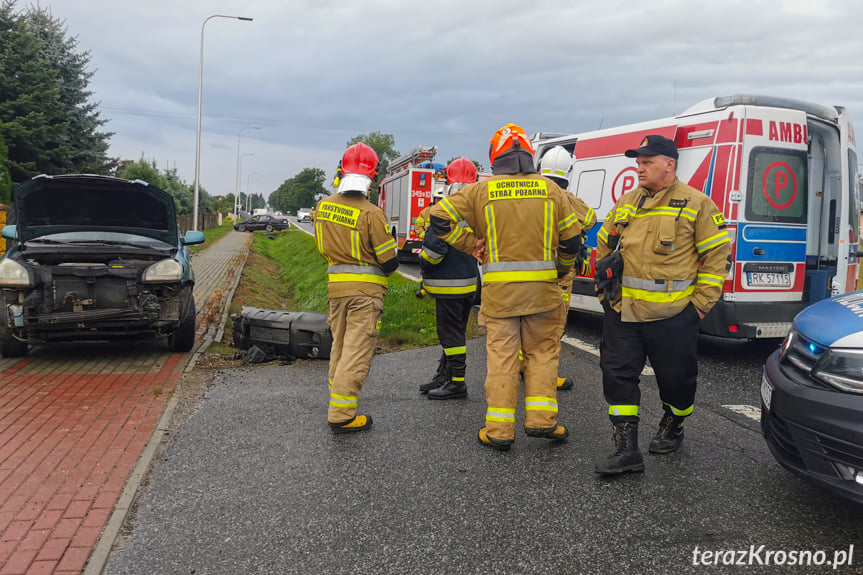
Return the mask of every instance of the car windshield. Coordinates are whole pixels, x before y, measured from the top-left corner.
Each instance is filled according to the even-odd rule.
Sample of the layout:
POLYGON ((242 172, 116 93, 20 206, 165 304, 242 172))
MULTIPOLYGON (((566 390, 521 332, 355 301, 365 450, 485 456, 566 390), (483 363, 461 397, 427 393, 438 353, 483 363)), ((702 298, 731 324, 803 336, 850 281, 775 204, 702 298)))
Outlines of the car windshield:
POLYGON ((70 244, 116 245, 120 244, 160 249, 172 248, 171 245, 156 239, 136 234, 127 233, 96 231, 77 231, 43 235, 33 239, 27 243, 34 244, 45 243, 56 244, 70 244))

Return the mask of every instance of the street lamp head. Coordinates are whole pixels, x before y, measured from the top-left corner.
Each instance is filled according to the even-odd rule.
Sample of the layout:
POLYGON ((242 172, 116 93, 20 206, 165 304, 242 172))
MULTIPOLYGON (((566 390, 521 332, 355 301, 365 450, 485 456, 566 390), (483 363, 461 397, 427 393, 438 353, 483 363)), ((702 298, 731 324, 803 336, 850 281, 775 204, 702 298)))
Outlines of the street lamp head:
POLYGON ((249 17, 237 17, 238 20, 247 21, 253 21, 253 18, 249 17))

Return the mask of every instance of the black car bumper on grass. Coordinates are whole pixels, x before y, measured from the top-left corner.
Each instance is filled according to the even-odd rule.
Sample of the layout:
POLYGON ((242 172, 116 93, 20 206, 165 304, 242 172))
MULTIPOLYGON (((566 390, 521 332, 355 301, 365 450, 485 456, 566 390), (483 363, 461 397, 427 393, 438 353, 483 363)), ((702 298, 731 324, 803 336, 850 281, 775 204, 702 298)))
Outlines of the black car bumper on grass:
POLYGON ((764 367, 762 385, 762 431, 771 452, 781 465, 792 472, 813 482, 821 487, 859 503, 863 504, 863 395, 841 392, 815 382, 804 372, 791 365, 780 363, 778 350, 769 357, 764 367))

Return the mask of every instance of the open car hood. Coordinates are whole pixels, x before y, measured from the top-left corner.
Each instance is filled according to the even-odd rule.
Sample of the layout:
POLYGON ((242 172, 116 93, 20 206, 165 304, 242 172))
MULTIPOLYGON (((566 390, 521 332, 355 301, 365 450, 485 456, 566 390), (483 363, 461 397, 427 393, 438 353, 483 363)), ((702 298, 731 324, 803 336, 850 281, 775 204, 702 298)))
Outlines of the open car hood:
POLYGON ((163 190, 140 180, 130 181, 112 177, 92 175, 71 175, 53 176, 39 175, 17 187, 13 192, 12 219, 8 222, 17 224, 18 241, 24 242, 49 234, 76 231, 91 231, 96 230, 138 234, 160 240, 171 245, 176 245, 178 236, 175 208, 172 196, 163 190))

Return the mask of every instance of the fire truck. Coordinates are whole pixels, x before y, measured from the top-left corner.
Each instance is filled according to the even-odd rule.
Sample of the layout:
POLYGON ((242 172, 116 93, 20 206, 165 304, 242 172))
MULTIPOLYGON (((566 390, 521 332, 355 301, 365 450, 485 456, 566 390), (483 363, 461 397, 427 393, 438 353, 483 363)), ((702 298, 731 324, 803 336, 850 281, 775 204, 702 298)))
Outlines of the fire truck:
MULTIPOLYGON (((737 95, 707 99, 674 117, 579 134, 535 140, 537 163, 547 149, 561 144, 575 156, 569 190, 593 208, 601 219, 624 193, 639 186, 635 161, 624 156, 625 150, 637 148, 646 134, 660 134, 674 141, 679 151, 678 178, 709 196, 724 214, 732 240, 732 265, 719 302, 702 322, 701 332, 729 338, 759 338, 784 337, 797 313, 815 301, 857 289, 859 225, 856 146, 851 117, 844 107, 813 104, 783 98, 749 95, 737 95)), ((576 278, 570 307, 602 313, 591 278, 576 278)), ((589 233, 587 245, 595 247, 598 225, 589 233)))
POLYGON ((436 146, 430 147, 418 146, 409 153, 398 158, 390 164, 380 186, 378 205, 384 212, 389 223, 390 230, 398 245, 399 259, 403 261, 418 261, 418 255, 422 249, 422 240, 415 234, 414 225, 416 218, 423 209, 430 205, 433 192, 445 188, 446 182, 445 165, 433 162, 438 150, 436 146))

